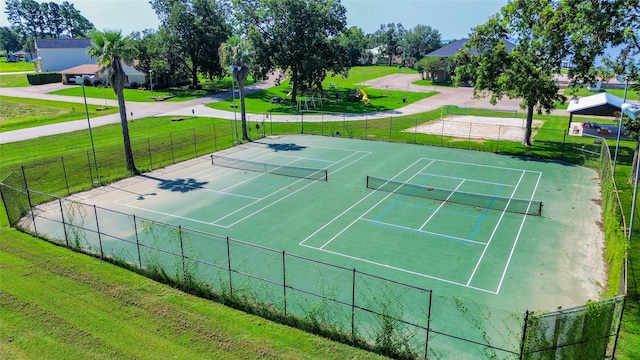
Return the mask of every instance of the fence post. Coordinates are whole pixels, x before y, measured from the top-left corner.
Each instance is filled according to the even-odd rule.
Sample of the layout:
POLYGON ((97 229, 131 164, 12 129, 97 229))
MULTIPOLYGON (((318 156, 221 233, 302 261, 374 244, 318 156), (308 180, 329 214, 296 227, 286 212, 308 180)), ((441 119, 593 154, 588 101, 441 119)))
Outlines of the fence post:
POLYGON ((198 155, 197 148, 197 141, 195 129, 194 127, 192 130, 193 135, 194 149, 195 157, 199 156, 198 155))
POLYGON ((620 314, 620 318, 619 319, 614 342, 612 350, 611 359, 615 359, 615 353, 616 349, 622 322, 624 311, 626 299, 626 296, 623 296, 620 314))
POLYGON ((389 142, 393 141, 392 140, 392 125, 393 119, 391 115, 390 119, 389 134, 389 142))
POLYGON ((91 187, 94 187, 94 184, 92 172, 92 168, 90 156, 89 151, 87 151, 88 166, 90 174, 91 183, 91 187))
POLYGON ((231 259, 230 254, 230 241, 229 237, 226 238, 227 242, 227 249, 228 265, 229 283, 230 297, 233 297, 232 277, 231 259))
POLYGON ((366 141, 368 138, 368 116, 365 116, 365 134, 364 136, 366 141))
POLYGON ((568 131, 566 129, 564 132, 563 139, 562 150, 561 159, 564 160, 565 149, 567 134, 568 131))
POLYGON ((99 224, 98 218, 97 209, 96 205, 93 205, 94 209, 94 212, 96 220, 96 227, 98 235, 99 244, 100 248, 101 257, 104 258, 104 253, 99 224))
POLYGON ((424 358, 427 359, 428 357, 429 338, 430 326, 430 316, 432 307, 433 299, 433 292, 431 289, 429 292, 429 302, 427 318, 427 326, 425 344, 425 354, 424 358))
POLYGON ((181 225, 178 226, 179 234, 180 245, 181 253, 182 265, 183 271, 183 275, 185 281, 187 276, 185 261, 184 250, 182 233, 182 229, 181 225))
POLYGON ((61 161, 63 169, 63 173, 65 178, 65 182, 67 190, 68 195, 70 195, 70 191, 69 187, 67 174, 66 171, 66 167, 64 161, 64 156, 62 156, 61 159, 61 161))
POLYGON ((150 170, 153 170, 152 156, 151 152, 150 143, 150 138, 147 138, 148 147, 148 151, 150 166, 150 170))
POLYGON ((64 232, 65 240, 66 247, 69 248, 68 234, 67 233, 65 220, 64 215, 64 211, 62 205, 61 198, 58 198, 59 202, 59 207, 60 207, 62 223, 64 232))
POLYGON ((214 145, 214 151, 217 151, 217 137, 216 128, 216 124, 213 124, 213 129, 214 145))
POLYGON ((357 269, 353 268, 352 283, 352 304, 351 325, 351 331, 352 339, 354 342, 356 337, 355 330, 355 292, 356 284, 355 286, 356 276, 356 270, 357 269))
POLYGON ((175 164, 174 150, 172 138, 172 133, 170 133, 170 142, 171 150, 172 160, 172 164, 175 164))
POLYGON ((35 215, 33 211, 33 207, 28 186, 25 169, 24 166, 21 166, 22 174, 25 187, 25 192, 26 190, 30 210, 33 224, 34 226, 34 232, 37 237, 38 235, 35 219, 35 215))
POLYGON ((415 128, 414 135, 414 144, 417 144, 417 136, 418 124, 418 120, 416 117, 415 125, 414 130, 415 128))
POLYGON ((285 251, 282 251, 282 258, 283 278, 283 298, 284 312, 285 318, 287 315, 287 294, 286 290, 287 286, 286 281, 286 274, 285 255, 285 251))
POLYGON ((557 309, 555 319, 554 328, 553 343, 552 347, 554 350, 554 354, 557 352, 558 348, 558 344, 560 333, 560 328, 562 316, 562 306, 558 306, 557 309))
POLYGON ((347 114, 343 113, 343 128, 342 132, 345 133, 346 131, 346 115, 347 114))
POLYGON ((321 135, 324 136, 324 113, 322 113, 321 120, 321 135))
POLYGON ((135 235, 136 241, 136 246, 138 255, 139 265, 139 269, 142 269, 141 256, 139 240, 137 226, 136 216, 134 215, 133 214, 134 228, 135 235))
POLYGON ((304 134, 304 114, 305 113, 301 112, 301 134, 304 134))
POLYGON ((526 338, 528 321, 530 313, 528 309, 527 309, 525 313, 523 328, 523 332, 522 333, 520 350, 519 359, 522 360, 524 355, 524 351, 526 338))

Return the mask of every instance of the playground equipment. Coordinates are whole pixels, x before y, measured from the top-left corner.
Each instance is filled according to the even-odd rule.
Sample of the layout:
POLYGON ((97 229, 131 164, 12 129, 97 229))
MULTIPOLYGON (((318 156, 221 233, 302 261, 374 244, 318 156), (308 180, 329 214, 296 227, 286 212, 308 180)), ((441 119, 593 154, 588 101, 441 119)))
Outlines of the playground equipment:
POLYGON ((360 95, 361 94, 363 102, 366 104, 369 104, 370 102, 369 98, 368 98, 367 94, 364 90, 360 88, 359 91, 360 95))

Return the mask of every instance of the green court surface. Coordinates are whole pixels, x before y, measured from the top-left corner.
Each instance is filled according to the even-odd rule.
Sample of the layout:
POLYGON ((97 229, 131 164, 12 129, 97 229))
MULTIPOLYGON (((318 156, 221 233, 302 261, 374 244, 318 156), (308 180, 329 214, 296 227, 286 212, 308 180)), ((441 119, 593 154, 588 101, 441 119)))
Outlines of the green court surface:
MULTIPOLYGON (((489 306, 517 312, 575 306, 597 298, 605 277, 601 251, 603 236, 598 226, 600 219, 598 179, 595 171, 563 163, 520 158, 479 152, 382 142, 299 135, 267 138, 183 163, 76 196, 76 200, 154 220, 175 224, 362 271, 434 291, 438 295, 470 298, 489 306), (261 171, 242 170, 233 167, 248 168, 261 171), (542 201, 541 214, 538 203, 531 200, 542 201), (326 173, 307 169, 324 169, 326 173)), ((205 247, 199 252, 216 251, 205 247)))

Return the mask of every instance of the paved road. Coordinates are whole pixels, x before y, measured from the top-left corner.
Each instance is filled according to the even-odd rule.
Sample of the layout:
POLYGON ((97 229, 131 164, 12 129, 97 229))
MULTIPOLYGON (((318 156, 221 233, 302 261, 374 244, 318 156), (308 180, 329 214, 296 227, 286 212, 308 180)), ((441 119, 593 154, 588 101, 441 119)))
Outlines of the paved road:
MULTIPOLYGON (((520 101, 508 99, 500 101, 494 108, 487 99, 473 99, 473 90, 469 88, 458 88, 435 86, 426 87, 411 84, 419 78, 419 74, 395 74, 367 81, 366 85, 379 89, 386 89, 413 92, 436 91, 440 93, 396 110, 383 112, 353 115, 320 115, 304 114, 304 122, 346 120, 360 120, 384 117, 410 115, 433 110, 446 105, 454 105, 466 107, 492 108, 506 110, 518 110, 520 101)), ((226 111, 208 108, 205 104, 230 98, 232 92, 226 92, 183 102, 154 102, 148 103, 130 102, 126 103, 129 120, 139 118, 157 116, 200 116, 233 119, 240 115, 231 111, 226 111)), ((44 136, 69 132, 88 128, 86 119, 0 133, 0 143, 9 143, 44 136)), ((69 85, 49 84, 20 88, 0 88, 0 95, 8 96, 69 102, 83 104, 83 98, 47 94, 51 92, 69 85)), ((91 126, 95 127, 107 124, 118 123, 120 119, 119 114, 91 118, 91 126)), ((249 93, 272 87, 275 81, 275 76, 266 81, 247 87, 249 93)), ((280 122, 300 121, 300 116, 290 115, 273 115, 269 121, 280 122)), ((96 105, 105 105, 105 99, 86 98, 88 103, 96 105)), ((262 119, 264 114, 247 114, 249 119, 262 119)), ((107 106, 117 106, 117 100, 106 100, 107 106)))

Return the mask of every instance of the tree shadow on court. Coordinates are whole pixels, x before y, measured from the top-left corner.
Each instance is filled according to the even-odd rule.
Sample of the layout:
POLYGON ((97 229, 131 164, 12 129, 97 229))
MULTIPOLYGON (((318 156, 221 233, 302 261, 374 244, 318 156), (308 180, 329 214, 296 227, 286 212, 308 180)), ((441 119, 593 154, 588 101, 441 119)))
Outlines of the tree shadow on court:
POLYGON ((158 178, 146 175, 141 175, 142 177, 161 182, 157 188, 164 190, 169 190, 173 192, 179 192, 183 193, 204 188, 204 185, 208 184, 208 182, 197 182, 194 178, 182 179, 181 178, 173 180, 165 179, 158 178))
POLYGON ((306 148, 306 146, 301 146, 296 144, 290 143, 286 143, 288 144, 266 144, 268 147, 276 152, 279 151, 300 151, 306 148))

